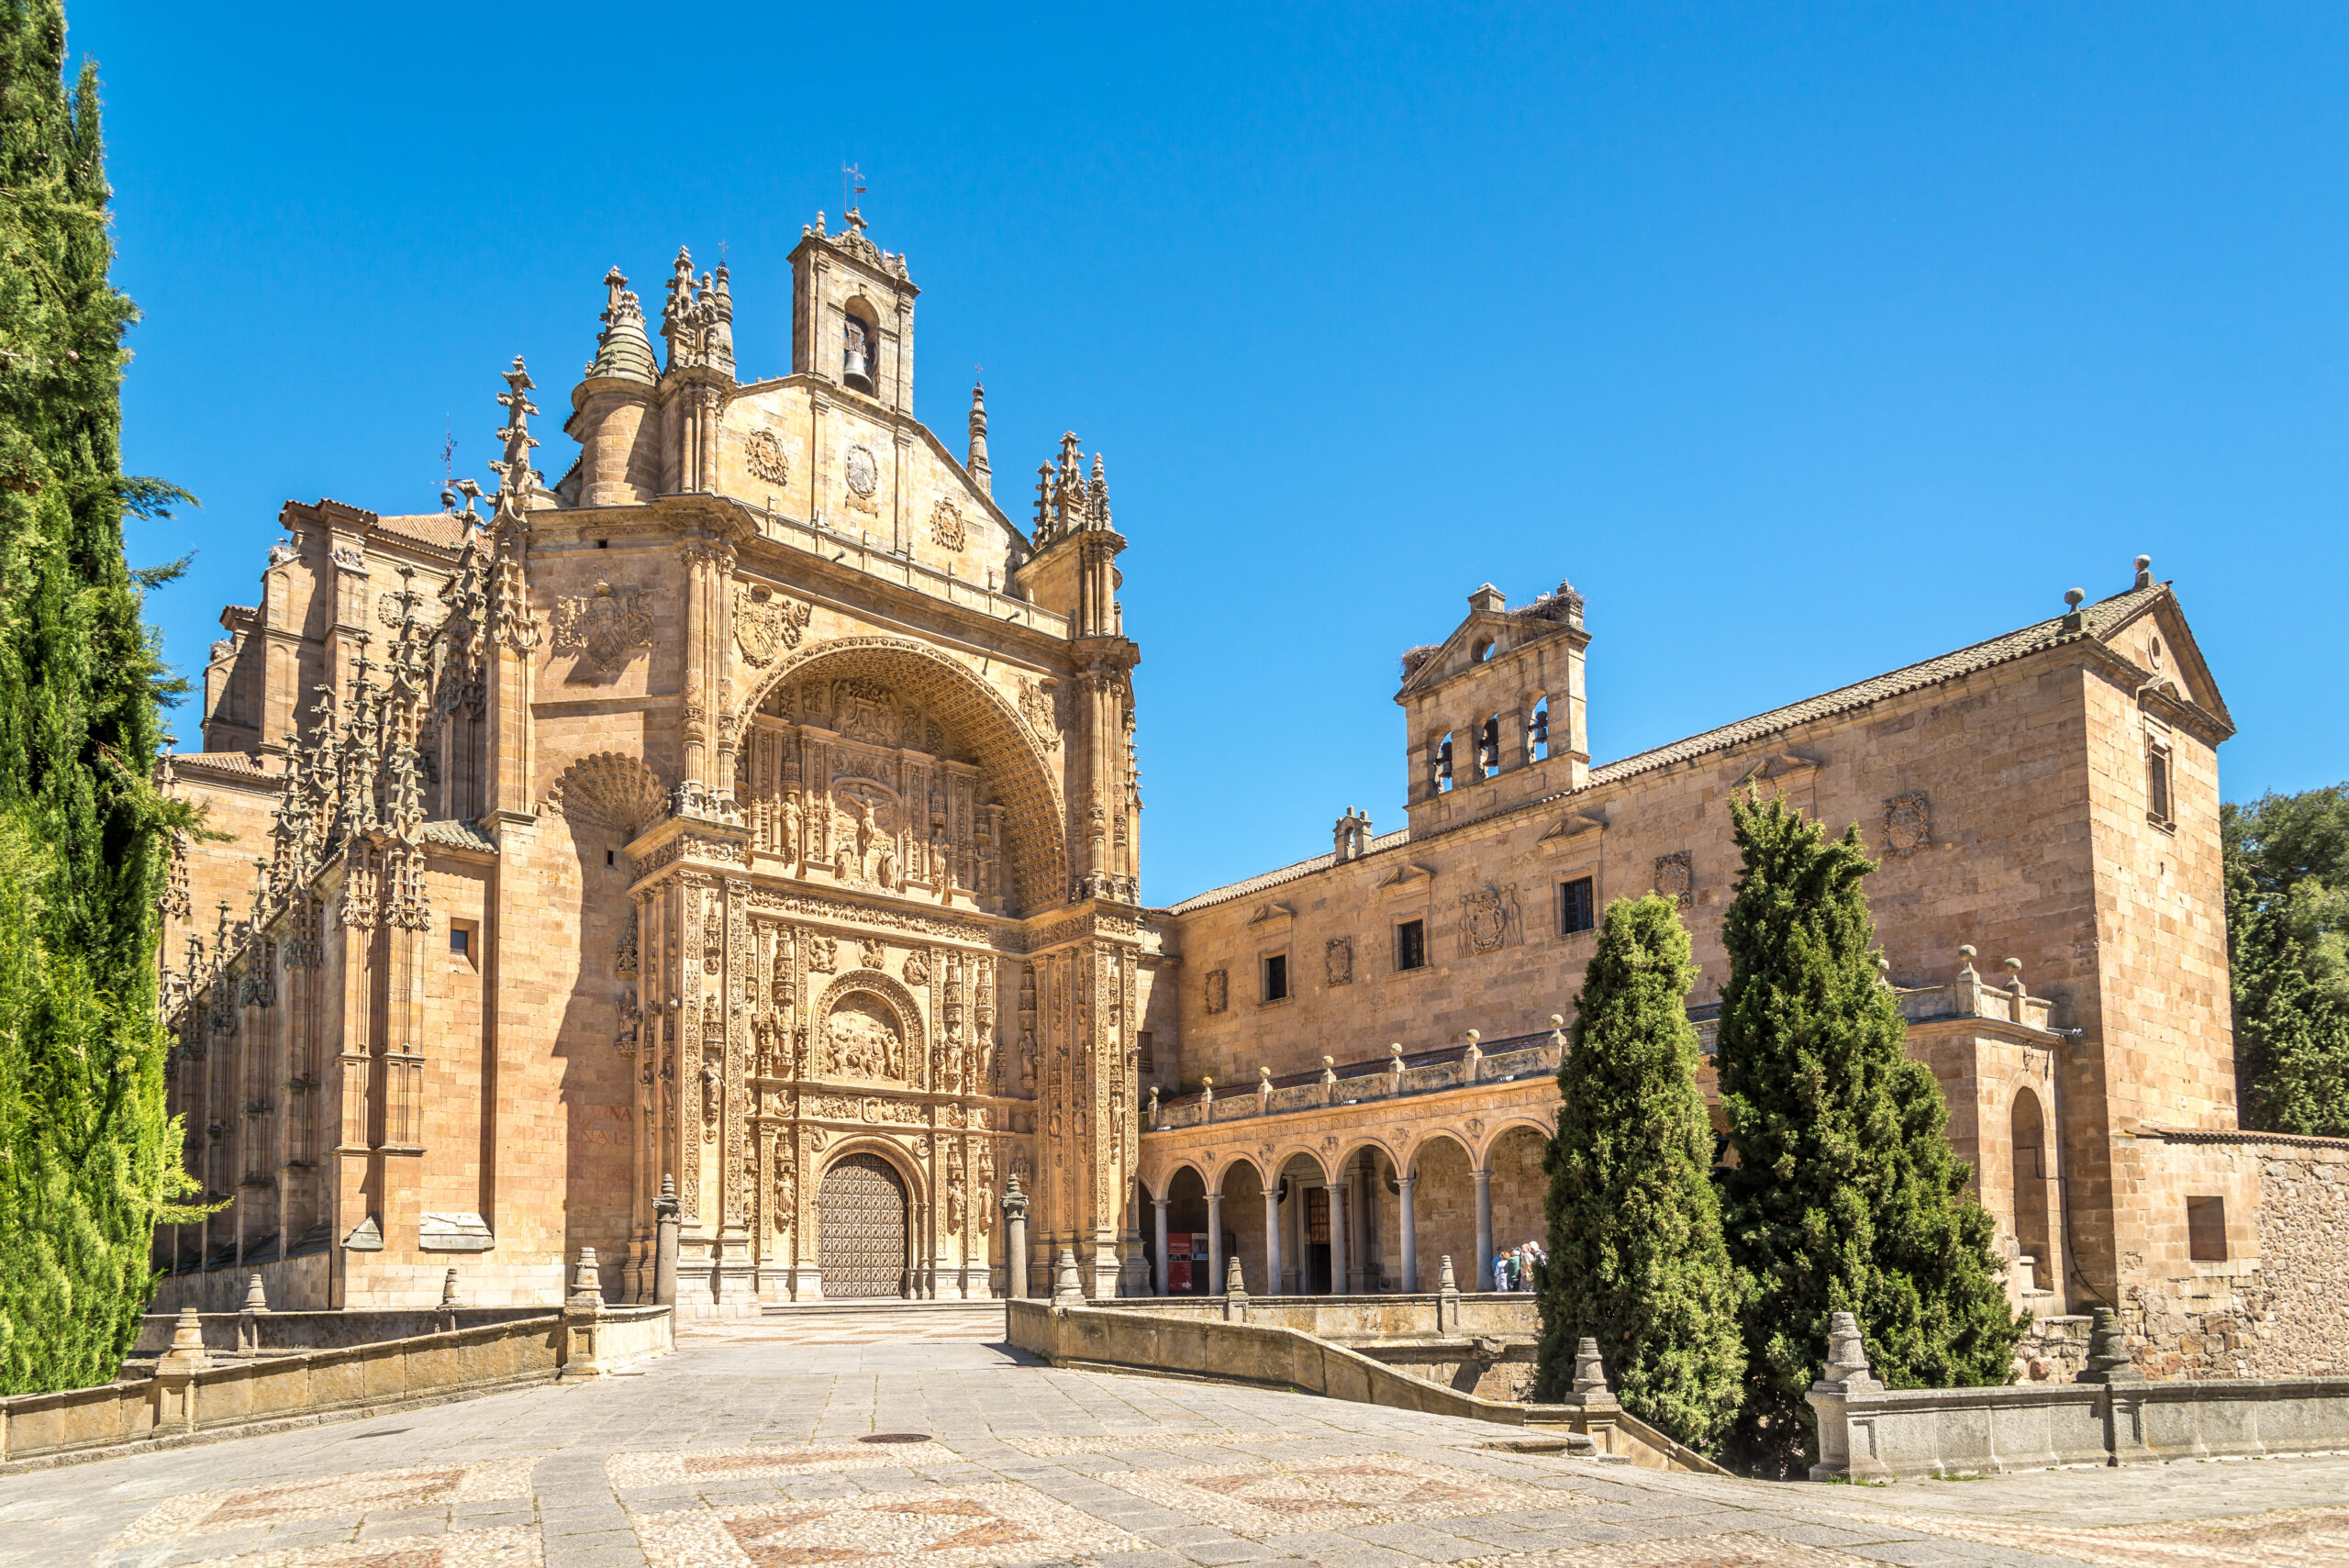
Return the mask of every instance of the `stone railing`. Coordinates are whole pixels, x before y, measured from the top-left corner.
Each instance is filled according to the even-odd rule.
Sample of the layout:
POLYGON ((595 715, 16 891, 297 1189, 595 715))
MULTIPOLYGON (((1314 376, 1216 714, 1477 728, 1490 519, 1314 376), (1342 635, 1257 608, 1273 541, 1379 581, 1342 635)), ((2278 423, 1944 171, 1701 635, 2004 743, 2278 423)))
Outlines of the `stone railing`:
POLYGON ((1441 1051, 1339 1064, 1326 1056, 1321 1073, 1260 1077, 1255 1085, 1223 1090, 1211 1083, 1201 1092, 1155 1103, 1156 1116, 1145 1112, 1147 1132, 1227 1123, 1252 1118, 1307 1113, 1375 1100, 1393 1099, 1555 1074, 1565 1050, 1564 1036, 1555 1032, 1497 1041, 1486 1051, 1472 1032, 1468 1045, 1441 1051))
MULTIPOLYGON (((667 1307, 606 1307, 591 1290, 575 1289, 569 1304, 497 1321, 362 1343, 281 1353, 236 1351, 228 1362, 215 1362, 206 1342, 216 1328, 189 1307, 174 1320, 170 1342, 148 1373, 92 1388, 0 1398, 0 1473, 372 1414, 530 1383, 605 1375, 617 1368, 668 1353, 674 1348, 672 1312, 667 1307)), ((433 1314, 352 1314, 351 1318, 429 1318, 433 1314)), ((326 1318, 336 1314, 286 1314, 286 1318, 326 1318)), ((592 1278, 592 1254, 582 1272, 592 1278)))
POLYGON ((2004 961, 2008 978, 2002 984, 1987 982, 1973 967, 1976 951, 1968 944, 1959 949, 1960 967, 1954 978, 1946 984, 1896 989, 1904 1019, 1912 1024, 1954 1018, 1979 1018, 2014 1023, 2043 1032, 2049 1030, 2054 1002, 2028 995, 2021 977, 2020 960, 2004 961))
MULTIPOLYGON (((1056 1365, 1135 1368, 1286 1388, 1387 1407, 1470 1418, 1523 1429, 1544 1429, 1586 1440, 1581 1451, 1602 1453, 1650 1468, 1720 1473, 1718 1467, 1620 1410, 1600 1384, 1566 1403, 1531 1404, 1487 1399, 1412 1375, 1356 1349, 1291 1328, 1258 1322, 1113 1308, 1065 1295, 1048 1301, 1007 1301, 1008 1342, 1056 1365)), ((1065 1273, 1074 1274, 1074 1260, 1065 1260, 1065 1273)))
POLYGON ((1104 1298, 1090 1303, 1097 1308, 1188 1318, 1226 1318, 1236 1307, 1241 1320, 1283 1327, 1338 1341, 1470 1335, 1532 1335, 1539 1332, 1534 1296, 1524 1293, 1464 1293, 1455 1290, 1428 1293, 1323 1296, 1241 1296, 1228 1306, 1225 1296, 1104 1298))
POLYGON ((2147 1382, 2127 1360, 2115 1314, 2099 1309, 2087 1371, 2071 1385, 1890 1391, 1872 1377, 1852 1314, 1833 1314, 1825 1373, 1807 1395, 1819 1420, 1820 1462, 1809 1471, 1813 1480, 1978 1474, 2056 1467, 2335 1451, 2349 1447, 2349 1377, 2147 1382))

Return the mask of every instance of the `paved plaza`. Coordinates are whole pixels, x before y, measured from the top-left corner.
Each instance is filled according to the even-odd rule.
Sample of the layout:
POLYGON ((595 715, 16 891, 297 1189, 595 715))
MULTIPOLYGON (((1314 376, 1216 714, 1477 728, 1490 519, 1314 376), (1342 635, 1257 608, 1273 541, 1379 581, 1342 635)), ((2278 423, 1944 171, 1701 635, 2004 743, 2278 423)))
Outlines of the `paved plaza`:
POLYGON ((1049 1368, 974 1337, 861 1344, 822 1318, 740 1325, 686 1339, 676 1355, 605 1382, 534 1388, 373 1418, 0 1478, 0 1563, 228 1568, 896 1568, 1069 1562, 1148 1568, 1281 1560, 1372 1568, 1433 1562, 1533 1568, 1827 1568, 1870 1563, 2349 1563, 2349 1458, 2176 1465, 1871 1487, 1765 1484, 1652 1473, 1618 1463, 1510 1450, 1510 1429, 1253 1388, 1049 1368))

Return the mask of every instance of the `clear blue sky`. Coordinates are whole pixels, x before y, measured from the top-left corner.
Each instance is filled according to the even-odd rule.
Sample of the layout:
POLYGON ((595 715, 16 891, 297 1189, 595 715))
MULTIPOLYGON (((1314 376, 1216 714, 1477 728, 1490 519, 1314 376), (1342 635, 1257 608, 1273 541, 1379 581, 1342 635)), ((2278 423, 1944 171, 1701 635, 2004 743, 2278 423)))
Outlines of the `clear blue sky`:
POLYGON ((2242 730, 2221 755, 2230 797, 2349 777, 2341 675, 2349 209, 2349 11, 2326 7, 1667 7, 1013 9, 1007 7, 175 6, 81 2, 71 42, 103 66, 124 285, 145 311, 128 390, 128 464, 195 490, 206 511, 133 536, 136 564, 198 548, 194 572, 152 603, 177 663, 198 673, 221 603, 250 601, 281 502, 326 495, 385 512, 434 507, 446 417, 462 471, 483 477, 504 363, 525 353, 542 384, 550 478, 572 458, 558 426, 615 261, 650 287, 679 244, 731 259, 744 371, 787 366, 787 251, 818 209, 839 215, 842 162, 863 164, 872 232, 921 284, 918 412, 953 446, 980 361, 1009 505, 1063 428, 1105 449, 1126 555, 1128 629, 1141 639, 1146 897, 1160 902, 1320 850, 1348 803, 1397 827, 1405 779, 1395 656, 1449 629, 1486 579, 1520 601, 1567 576, 1589 599, 1592 747, 1609 759, 2054 614, 2066 587, 2117 592, 2141 550, 2175 580, 2242 730))

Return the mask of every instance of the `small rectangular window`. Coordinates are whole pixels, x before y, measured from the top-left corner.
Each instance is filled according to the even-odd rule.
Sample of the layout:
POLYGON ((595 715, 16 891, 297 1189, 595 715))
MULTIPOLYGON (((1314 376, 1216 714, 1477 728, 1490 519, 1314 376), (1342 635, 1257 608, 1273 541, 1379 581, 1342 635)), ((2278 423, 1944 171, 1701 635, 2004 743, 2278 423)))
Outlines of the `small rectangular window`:
POLYGON ((452 954, 462 957, 470 957, 470 930, 463 927, 452 926, 450 931, 450 950, 452 954))
POLYGON ((2189 1257, 2192 1261, 2224 1262, 2228 1257, 2223 1198, 2219 1196, 2190 1196, 2186 1199, 2188 1237, 2189 1257))
POLYGON ((2146 756, 2149 821, 2166 828, 2174 823, 2172 795, 2171 758, 2167 748, 2157 745, 2148 747, 2146 756))
POLYGON ((1286 954, 1275 954, 1264 959, 1264 1001, 1270 1002, 1284 1000, 1289 995, 1286 954))
POLYGON ((1427 961, 1424 925, 1422 920, 1415 919, 1403 922, 1397 928, 1397 967, 1398 971, 1410 971, 1425 967, 1427 961))
POLYGON ((1155 1073, 1153 1031, 1146 1029, 1137 1031, 1138 1068, 1141 1073, 1155 1073))
POLYGON ((616 866, 616 853, 613 850, 607 849, 607 867, 612 867, 616 866))
POLYGON ((1568 935, 1593 929, 1595 926, 1594 889, 1592 877, 1583 877, 1560 884, 1560 932, 1568 935))

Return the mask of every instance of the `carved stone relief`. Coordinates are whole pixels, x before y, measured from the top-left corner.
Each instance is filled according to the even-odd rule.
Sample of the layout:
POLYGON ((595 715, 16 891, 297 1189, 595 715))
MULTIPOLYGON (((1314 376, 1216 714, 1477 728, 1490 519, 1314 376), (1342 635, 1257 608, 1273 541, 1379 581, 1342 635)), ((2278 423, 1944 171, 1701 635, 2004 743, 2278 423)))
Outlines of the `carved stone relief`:
POLYGON ((737 641, 745 660, 755 666, 768 665, 782 652, 797 647, 812 615, 811 606, 774 595, 763 587, 740 584, 736 589, 734 623, 737 641))
POLYGON ((1048 750, 1057 749, 1061 742, 1054 701, 1046 684, 1021 676, 1019 683, 1019 710, 1041 746, 1048 750))
POLYGON ((837 940, 829 937, 817 936, 807 940, 807 963, 811 970, 828 973, 835 972, 837 961, 837 940))
POLYGON ((1517 934, 1518 917, 1517 886, 1513 884, 1503 886, 1487 886, 1462 896, 1461 936, 1464 952, 1487 953, 1498 951, 1517 934))
POLYGON ((1886 802, 1886 845, 1887 853, 1897 856, 1908 855, 1931 844, 1931 811, 1929 796, 1923 792, 1913 792, 1892 797, 1886 802))
POLYGON ((950 500, 940 498, 936 504, 931 518, 931 532, 933 542, 941 548, 959 551, 966 546, 967 529, 960 512, 950 500))
POLYGON ((745 444, 745 462, 752 475, 777 484, 788 484, 789 475, 787 459, 780 441, 772 430, 762 428, 751 433, 745 444))
POLYGON ((908 954, 902 968, 903 978, 909 985, 918 986, 926 985, 930 978, 930 968, 929 959, 923 951, 918 951, 908 954))
POLYGON ((557 598, 551 648, 556 652, 577 652, 596 668, 607 668, 626 662, 634 649, 651 646, 653 623, 649 594, 639 588, 616 589, 607 582, 598 582, 592 595, 557 598))
POLYGON ((1229 987, 1228 972, 1222 968, 1207 973, 1205 979, 1204 1006, 1207 1013, 1212 1015, 1223 1013, 1227 1009, 1229 999, 1229 987))
POLYGON ((1682 907, 1688 907, 1693 902, 1693 866, 1691 853, 1686 850, 1655 858, 1654 866, 1654 888, 1657 895, 1674 899, 1682 907))
POLYGON ((878 465, 874 453, 867 447, 858 444, 850 446, 845 455, 843 464, 843 476, 850 490, 859 498, 870 498, 877 489, 878 465))
POLYGON ((1325 970, 1327 984, 1332 986, 1350 984, 1353 978, 1353 950, 1351 935, 1329 939, 1325 948, 1325 970))

